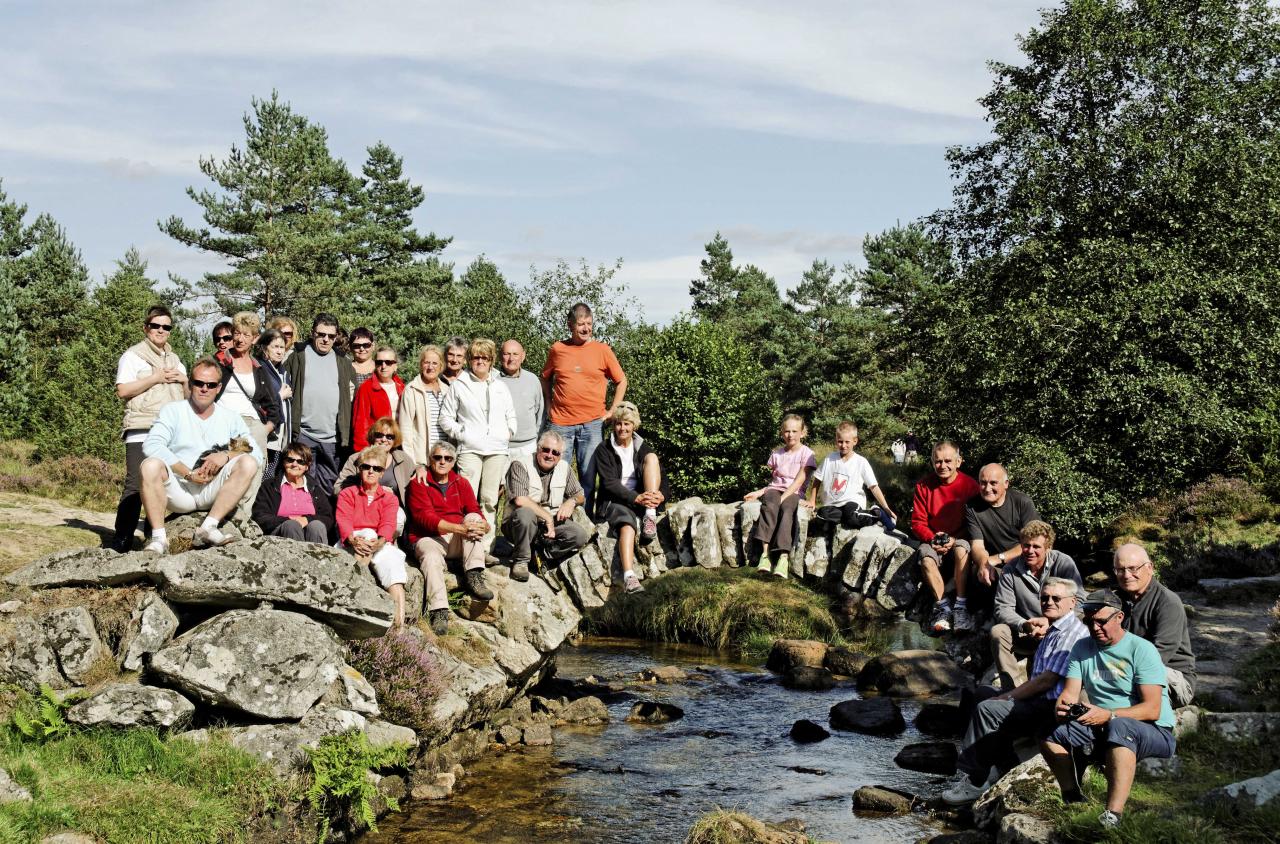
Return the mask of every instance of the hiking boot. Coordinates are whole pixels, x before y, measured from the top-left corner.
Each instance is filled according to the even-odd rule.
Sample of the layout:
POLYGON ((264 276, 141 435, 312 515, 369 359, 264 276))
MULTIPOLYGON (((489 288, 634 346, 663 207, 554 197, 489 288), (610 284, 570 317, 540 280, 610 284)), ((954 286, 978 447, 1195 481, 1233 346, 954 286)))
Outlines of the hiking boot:
POLYGON ((449 620, 452 612, 448 607, 431 610, 429 614, 430 627, 434 635, 441 636, 447 634, 449 626, 449 620))
POLYGON ((476 598, 482 601, 488 601, 494 599, 494 594, 485 581, 485 574, 483 569, 474 569, 466 571, 466 580, 467 590, 476 598))
POLYGON ((928 624, 928 630, 931 636, 940 636, 948 632, 952 629, 952 611, 950 605, 943 603, 936 603, 931 613, 928 624))
POLYGON ((952 613, 951 628, 955 633, 972 632, 976 629, 975 619, 969 611, 966 607, 956 605, 952 613))
POLYGON ((202 527, 197 528, 194 533, 192 541, 193 547, 217 547, 226 545, 234 541, 234 537, 228 536, 224 534, 216 527, 202 527))
POLYGON ((631 571, 627 571, 624 575, 625 592, 629 594, 643 592, 644 588, 636 574, 631 571))
POLYGON ((655 517, 647 514, 643 517, 641 524, 641 538, 646 542, 650 542, 657 537, 657 521, 655 517))
POLYGON ((1103 829, 1114 829, 1119 825, 1121 820, 1120 815, 1108 809, 1103 811, 1098 817, 1098 821, 1103 829))
POLYGON ((510 579, 517 582, 527 582, 530 577, 529 565, 527 561, 519 561, 512 563, 510 570, 510 579))
POLYGON ((789 554, 784 552, 779 555, 772 569, 772 573, 775 577, 786 579, 789 575, 789 554))
POLYGON ((950 806, 961 806, 973 803, 986 791, 985 787, 973 785, 967 773, 957 773, 951 784, 941 795, 942 801, 950 806))
POLYGON ((162 554, 167 554, 169 548, 167 539, 158 537, 153 537, 148 540, 143 549, 144 552, 152 552, 162 554))

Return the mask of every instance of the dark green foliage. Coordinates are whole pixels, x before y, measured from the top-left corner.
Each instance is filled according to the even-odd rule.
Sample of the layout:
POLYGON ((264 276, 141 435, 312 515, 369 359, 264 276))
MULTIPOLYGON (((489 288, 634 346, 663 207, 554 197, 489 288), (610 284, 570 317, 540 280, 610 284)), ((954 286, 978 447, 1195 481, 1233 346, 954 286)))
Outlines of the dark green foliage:
POLYGON ((710 501, 732 501, 757 484, 780 418, 775 387, 760 369, 751 349, 741 343, 730 329, 713 322, 678 319, 665 328, 645 326, 632 330, 618 355, 630 381, 626 397, 638 406, 642 419, 641 434, 661 458, 676 499, 696 494, 710 501))
POLYGON ((41 685, 38 697, 23 691, 18 692, 17 704, 11 716, 12 725, 27 739, 40 743, 65 736, 72 730, 71 725, 63 718, 65 711, 82 698, 73 695, 62 698, 47 685, 41 685))
POLYGON ((569 309, 578 302, 586 302, 593 310, 594 338, 617 345, 632 326, 632 315, 639 311, 639 305, 629 295, 624 285, 613 280, 622 263, 621 258, 611 266, 599 265, 593 269, 582 259, 576 267, 564 260, 558 261, 553 269, 540 271, 532 267, 528 285, 520 290, 520 300, 531 321, 532 332, 528 336, 544 348, 568 336, 567 319, 569 309))
MULTIPOLYGON (((336 817, 349 819, 357 829, 361 823, 371 831, 377 832, 376 817, 372 803, 377 796, 377 789, 367 776, 371 769, 402 765, 406 757, 406 748, 398 745, 374 750, 363 732, 353 730, 346 733, 322 738, 315 749, 306 748, 311 763, 312 781, 304 794, 320 819, 317 840, 319 844, 325 844, 332 820, 336 817)), ((385 797, 390 810, 398 811, 399 805, 395 798, 385 797)))
POLYGON ((1240 686, 1252 699, 1259 710, 1280 711, 1280 642, 1273 641, 1254 653, 1239 666, 1238 675, 1240 686))

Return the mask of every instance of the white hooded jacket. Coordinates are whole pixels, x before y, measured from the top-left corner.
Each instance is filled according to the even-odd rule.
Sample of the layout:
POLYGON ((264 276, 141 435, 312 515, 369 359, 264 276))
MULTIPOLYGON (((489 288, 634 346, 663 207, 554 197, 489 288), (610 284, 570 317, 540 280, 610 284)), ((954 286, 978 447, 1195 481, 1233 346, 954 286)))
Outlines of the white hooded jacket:
POLYGON ((450 383, 450 390, 442 406, 439 421, 440 429, 456 442, 460 453, 473 453, 482 455, 507 454, 510 438, 517 432, 518 423, 513 401, 508 389, 500 380, 496 369, 491 371, 487 381, 478 380, 468 369, 450 383))

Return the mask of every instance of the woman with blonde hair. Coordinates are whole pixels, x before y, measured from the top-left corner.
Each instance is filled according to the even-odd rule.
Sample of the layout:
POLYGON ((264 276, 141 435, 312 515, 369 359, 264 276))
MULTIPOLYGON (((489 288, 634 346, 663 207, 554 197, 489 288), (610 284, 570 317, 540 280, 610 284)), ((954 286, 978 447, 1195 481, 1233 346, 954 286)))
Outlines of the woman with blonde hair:
POLYGON ((222 383, 216 399, 217 403, 241 415, 264 458, 254 481, 246 495, 245 501, 252 502, 255 498, 265 470, 268 442, 274 429, 281 424, 282 416, 279 392, 265 371, 262 362, 252 354, 260 333, 261 323, 256 313, 243 310, 232 317, 232 343, 228 348, 217 353, 215 357, 222 369, 222 383))
POLYGON ((285 343, 285 349, 283 359, 287 360, 293 352, 298 335, 297 325, 294 320, 286 316, 275 316, 267 324, 268 329, 278 331, 285 343))
POLYGON ((617 549, 623 572, 624 585, 627 593, 644 591, 634 568, 637 535, 643 544, 651 542, 657 537, 657 511, 670 496, 670 490, 656 454, 636 432, 642 422, 637 407, 632 402, 622 401, 614 409, 609 418, 613 430, 606 442, 596 450, 594 461, 597 475, 595 518, 607 522, 617 540, 617 549))
POLYGON ((390 462, 388 449, 374 444, 358 454, 359 483, 343 489, 337 498, 336 519, 341 545, 351 551, 358 561, 371 566, 379 583, 391 596, 395 605, 394 626, 403 626, 405 615, 405 585, 407 581, 406 556, 394 543, 398 499, 392 492, 381 485, 380 481, 390 462))
POLYGON ((445 438, 438 423, 445 398, 451 389, 441 377, 444 365, 444 351, 437 345, 426 345, 421 348, 418 358, 419 374, 407 384, 401 396, 397 418, 403 438, 403 449, 417 465, 428 465, 431 446, 445 438))

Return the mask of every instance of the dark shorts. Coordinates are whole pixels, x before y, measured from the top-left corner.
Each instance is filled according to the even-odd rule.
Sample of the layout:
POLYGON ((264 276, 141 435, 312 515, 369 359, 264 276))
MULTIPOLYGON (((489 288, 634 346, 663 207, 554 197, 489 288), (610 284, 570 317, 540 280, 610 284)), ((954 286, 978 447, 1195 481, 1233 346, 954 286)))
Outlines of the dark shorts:
POLYGON ((594 518, 598 521, 602 520, 608 523, 611 529, 610 534, 616 538, 621 527, 630 526, 636 531, 640 543, 644 544, 648 541, 640 533, 640 521, 646 509, 637 505, 629 506, 616 501, 598 502, 594 518))
POLYGON ((1133 751, 1139 760, 1147 758, 1168 758, 1173 756, 1175 751, 1175 739, 1171 729, 1158 726, 1152 723, 1125 717, 1118 717, 1101 726, 1091 727, 1072 721, 1061 724, 1049 735, 1048 741, 1066 747, 1078 747, 1095 756, 1100 756, 1107 746, 1121 746, 1133 751))

